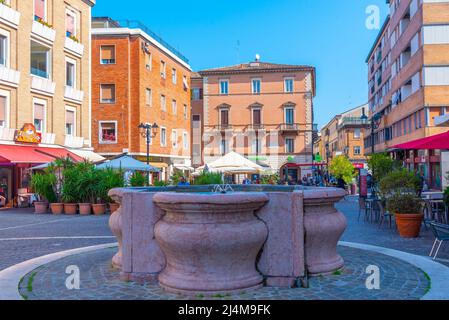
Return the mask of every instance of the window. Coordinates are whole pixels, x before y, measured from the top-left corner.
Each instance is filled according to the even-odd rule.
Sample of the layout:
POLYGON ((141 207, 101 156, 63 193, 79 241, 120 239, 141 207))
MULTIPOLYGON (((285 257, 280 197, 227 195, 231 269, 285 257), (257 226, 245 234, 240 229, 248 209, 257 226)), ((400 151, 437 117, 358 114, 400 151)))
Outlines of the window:
POLYGON ((220 122, 221 126, 225 128, 229 126, 229 109, 221 109, 220 112, 220 122))
POLYGON ((220 94, 225 95, 227 95, 229 91, 229 81, 227 80, 220 80, 219 85, 220 83, 220 94))
POLYGON ((75 61, 67 60, 66 61, 66 86, 75 88, 76 78, 76 68, 75 61))
POLYGON ((257 155, 261 153, 262 147, 262 140, 260 138, 256 137, 255 136, 252 140, 252 144, 251 149, 252 147, 252 153, 257 155))
POLYGON ((258 109, 252 109, 252 122, 254 126, 260 126, 262 124, 261 121, 261 109, 257 108, 258 109))
POLYGON ((359 129, 355 129, 354 132, 354 139, 360 139, 361 135, 361 130, 359 129))
POLYGON ((361 155, 361 147, 359 146, 354 146, 354 155, 361 155))
POLYGON ((166 79, 166 64, 165 62, 161 60, 160 70, 161 76, 164 79, 166 79))
POLYGON ((294 139, 290 138, 286 138, 285 143, 285 149, 286 153, 292 153, 296 152, 294 150, 294 139))
POLYGON ((294 123, 294 108, 290 107, 288 107, 284 109, 285 115, 285 123, 288 125, 293 125, 294 123))
POLYGON ((4 95, 2 91, 0 94, 0 127, 4 127, 3 128, 8 126, 8 95, 5 94, 4 95))
POLYGON ((152 54, 150 53, 146 53, 145 55, 145 59, 146 69, 150 71, 152 70, 152 54))
POLYGON ((188 106, 184 104, 184 114, 183 112, 184 116, 184 120, 188 120, 188 106))
POLYGON ((201 96, 202 90, 203 89, 197 88, 193 88, 192 91, 192 100, 201 100, 202 98, 202 94, 201 96))
POLYGON ((75 116, 75 111, 73 110, 66 109, 66 117, 65 115, 66 121, 66 135, 74 136, 75 134, 75 123, 76 125, 75 116))
POLYGON ((100 121, 99 132, 100 130, 100 143, 105 144, 110 144, 117 143, 117 122, 113 121, 109 122, 104 121, 100 121))
POLYGON ((148 106, 152 106, 152 90, 149 88, 147 88, 146 91, 146 105, 148 106))
POLYGON ((46 21, 46 0, 34 0, 34 18, 37 22, 37 20, 41 20, 46 21))
POLYGON ((110 64, 114 64, 116 63, 115 52, 115 46, 112 46, 109 45, 105 46, 101 46, 100 50, 100 54, 101 64, 106 65, 110 64))
POLYGON ((0 36, 0 65, 5 67, 7 66, 8 52, 8 37, 2 34, 0 36))
POLYGON ((189 144, 188 137, 189 139, 188 134, 187 132, 183 132, 183 149, 188 150, 189 144))
POLYGON ((51 63, 50 61, 51 53, 51 49, 36 42, 31 41, 31 74, 40 77, 50 79, 50 67, 51 63))
POLYGON ((100 87, 100 102, 103 103, 107 103, 112 104, 110 103, 115 103, 115 93, 116 89, 114 84, 101 84, 100 87))
POLYGON ((177 104, 176 100, 172 100, 172 114, 176 115, 177 113, 177 104))
POLYGON ((177 70, 173 68, 172 71, 172 82, 173 84, 177 84, 177 70))
POLYGON ((34 125, 36 129, 36 131, 40 132, 44 132, 45 130, 45 103, 46 102, 36 101, 34 103, 34 125))
POLYGON ((165 147, 166 145, 166 128, 162 127, 161 126, 160 138, 160 142, 162 147, 165 147))
POLYGON ((261 92, 261 80, 259 79, 253 79, 252 82, 252 93, 255 94, 260 94, 261 92))
POLYGON ((188 90, 189 88, 188 79, 187 81, 187 76, 184 75, 183 78, 183 86, 184 90, 188 90))
POLYGON ((165 112, 166 110, 166 97, 163 95, 162 94, 160 98, 161 110, 165 112))
POLYGON ((222 138, 220 142, 220 154, 223 155, 227 155, 225 154, 229 153, 229 141, 227 139, 223 138, 222 138))
POLYGON ((70 10, 67 10, 66 13, 66 36, 70 38, 71 37, 76 37, 77 33, 76 32, 77 25, 76 23, 77 17, 76 19, 77 15, 74 11, 70 10))
POLYGON ((177 148, 178 146, 178 137, 177 130, 172 130, 172 137, 171 135, 172 146, 173 148, 177 148))
POLYGON ((285 78, 284 81, 284 89, 286 93, 293 93, 294 89, 294 79, 292 78, 285 78))

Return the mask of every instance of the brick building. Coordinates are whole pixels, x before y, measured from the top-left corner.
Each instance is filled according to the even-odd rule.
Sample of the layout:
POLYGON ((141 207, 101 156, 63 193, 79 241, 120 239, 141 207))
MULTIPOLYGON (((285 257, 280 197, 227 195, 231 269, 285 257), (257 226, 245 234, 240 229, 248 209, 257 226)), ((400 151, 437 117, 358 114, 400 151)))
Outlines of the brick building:
POLYGON ((255 61, 234 66, 205 70, 195 74, 192 83, 192 126, 195 131, 192 137, 193 162, 194 166, 209 163, 229 152, 234 151, 269 168, 274 172, 280 172, 283 179, 287 169, 291 178, 295 180, 312 173, 312 162, 313 98, 315 94, 315 69, 309 66, 287 65, 261 62, 257 58, 255 61))
POLYGON ((368 152, 391 151, 396 158, 405 162, 410 169, 422 172, 428 181, 430 187, 441 188, 440 150, 394 150, 398 144, 435 135, 448 130, 437 126, 434 119, 449 112, 449 1, 419 0, 388 0, 390 12, 368 56, 369 105, 370 115, 373 120, 374 131, 368 130, 365 143, 368 152))
POLYGON ((109 18, 94 18, 92 24, 92 128, 93 136, 92 140, 95 151, 104 156, 110 157, 126 153, 146 162, 146 141, 138 127, 141 123, 157 124, 159 128, 154 133, 150 147, 150 163, 162 171, 158 179, 167 180, 175 168, 185 169, 191 166, 190 135, 190 79, 191 69, 186 58, 154 34, 145 26, 137 22, 122 22, 114 21, 109 18))
POLYGON ((95 0, 7 0, 0 3, 0 181, 9 200, 13 197, 18 188, 27 187, 29 182, 29 168, 34 165, 53 161, 57 156, 72 155, 67 149, 88 156, 91 144, 90 109, 90 32, 91 8, 95 5, 95 0))

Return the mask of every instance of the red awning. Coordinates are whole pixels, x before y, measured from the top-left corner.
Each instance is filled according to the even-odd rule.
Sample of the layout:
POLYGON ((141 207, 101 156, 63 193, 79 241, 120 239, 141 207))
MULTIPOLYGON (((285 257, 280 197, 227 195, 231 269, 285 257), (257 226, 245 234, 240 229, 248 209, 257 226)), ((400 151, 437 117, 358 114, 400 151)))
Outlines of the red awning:
POLYGON ((402 144, 397 145, 392 147, 392 149, 417 150, 437 150, 441 149, 442 150, 449 149, 449 130, 448 132, 416 140, 402 144))
POLYGON ((0 162, 9 163, 21 163, 40 164, 49 163, 54 161, 58 158, 71 158, 73 161, 78 162, 82 161, 82 158, 71 152, 63 148, 51 148, 30 146, 8 145, 0 145, 0 162))

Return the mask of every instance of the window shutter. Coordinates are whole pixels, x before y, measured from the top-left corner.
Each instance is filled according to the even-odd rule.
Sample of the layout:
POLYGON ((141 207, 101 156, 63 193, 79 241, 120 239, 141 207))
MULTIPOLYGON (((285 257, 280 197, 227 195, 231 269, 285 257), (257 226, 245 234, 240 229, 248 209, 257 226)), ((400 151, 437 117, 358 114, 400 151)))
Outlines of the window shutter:
POLYGON ((69 124, 74 124, 75 122, 75 113, 72 111, 66 111, 66 123, 69 124))
POLYGON ((114 86, 112 85, 102 85, 101 89, 102 91, 102 100, 106 101, 107 100, 114 100, 114 86))
POLYGON ((34 15, 42 19, 45 19, 45 0, 34 0, 34 15))
POLYGON ((6 121, 6 97, 2 96, 0 96, 0 121, 6 121))
POLYGON ((66 31, 72 35, 75 35, 75 18, 74 16, 70 14, 66 14, 66 31))
POLYGON ((44 105, 40 104, 35 104, 34 107, 34 119, 43 120, 44 120, 45 109, 44 105))
POLYGON ((102 46, 101 49, 101 59, 104 60, 114 60, 115 58, 115 47, 113 46, 102 46))

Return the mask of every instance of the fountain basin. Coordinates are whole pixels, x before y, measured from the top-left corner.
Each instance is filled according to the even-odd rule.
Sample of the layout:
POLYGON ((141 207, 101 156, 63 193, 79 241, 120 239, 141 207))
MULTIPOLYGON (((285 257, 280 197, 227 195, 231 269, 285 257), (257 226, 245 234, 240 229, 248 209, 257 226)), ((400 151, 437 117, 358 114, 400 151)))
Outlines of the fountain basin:
POLYGON ((220 194, 208 193, 196 193, 184 194, 168 192, 155 194, 153 198, 155 205, 164 211, 165 215, 155 226, 155 238, 166 258, 166 268, 158 275, 159 283, 166 291, 188 294, 206 294, 227 293, 252 290, 261 287, 263 282, 263 277, 256 269, 256 259, 268 235, 268 229, 264 222, 256 217, 255 211, 263 207, 270 200, 266 194, 249 192, 220 194))

